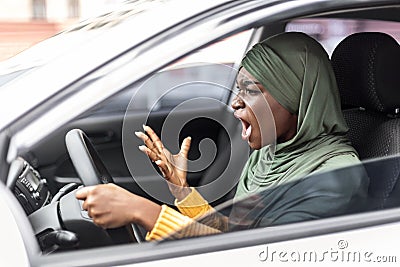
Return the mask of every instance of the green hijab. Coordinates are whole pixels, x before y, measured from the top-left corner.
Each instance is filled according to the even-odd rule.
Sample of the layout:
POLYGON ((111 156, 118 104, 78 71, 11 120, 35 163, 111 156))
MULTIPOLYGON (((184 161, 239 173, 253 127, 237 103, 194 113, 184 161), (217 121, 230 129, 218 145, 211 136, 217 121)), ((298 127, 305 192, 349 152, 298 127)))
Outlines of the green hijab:
POLYGON ((238 186, 235 199, 245 196, 250 193, 273 188, 282 184, 295 181, 317 170, 328 160, 335 156, 352 153, 356 153, 345 136, 348 129, 341 112, 338 91, 334 74, 328 57, 325 51, 319 43, 307 35, 300 33, 291 32, 273 36, 253 46, 242 60, 242 66, 260 82, 272 96, 276 100, 291 113, 298 115, 297 134, 290 140, 276 145, 268 145, 252 153, 243 170, 238 186))

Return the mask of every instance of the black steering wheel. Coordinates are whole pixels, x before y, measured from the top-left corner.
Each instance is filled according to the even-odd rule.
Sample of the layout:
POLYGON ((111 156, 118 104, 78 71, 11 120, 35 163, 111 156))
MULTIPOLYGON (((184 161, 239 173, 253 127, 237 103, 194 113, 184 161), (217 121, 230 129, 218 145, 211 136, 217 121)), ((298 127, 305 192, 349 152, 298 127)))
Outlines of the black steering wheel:
MULTIPOLYGON (((84 185, 89 186, 101 184, 114 183, 114 180, 102 161, 90 140, 82 130, 78 129, 73 129, 68 132, 65 138, 67 149, 72 162, 84 185)), ((118 228, 112 229, 107 229, 107 231, 115 243, 140 242, 144 241, 144 237, 143 233, 135 223, 118 228)))

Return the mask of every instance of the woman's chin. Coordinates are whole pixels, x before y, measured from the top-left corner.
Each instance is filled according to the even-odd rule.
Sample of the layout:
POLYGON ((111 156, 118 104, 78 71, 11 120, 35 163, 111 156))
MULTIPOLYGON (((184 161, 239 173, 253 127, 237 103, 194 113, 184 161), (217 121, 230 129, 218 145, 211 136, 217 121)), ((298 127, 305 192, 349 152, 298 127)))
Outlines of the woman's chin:
POLYGON ((254 142, 250 140, 248 140, 248 144, 250 148, 254 150, 258 150, 262 147, 260 143, 258 142, 254 142))

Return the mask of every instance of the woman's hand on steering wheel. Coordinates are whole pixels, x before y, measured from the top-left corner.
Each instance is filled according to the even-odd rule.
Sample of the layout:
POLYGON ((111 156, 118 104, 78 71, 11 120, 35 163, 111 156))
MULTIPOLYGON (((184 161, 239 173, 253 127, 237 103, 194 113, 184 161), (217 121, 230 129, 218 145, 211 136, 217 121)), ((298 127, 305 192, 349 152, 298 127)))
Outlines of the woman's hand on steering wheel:
POLYGON ((112 183, 83 187, 76 192, 76 198, 83 201, 82 208, 88 211, 88 214, 92 219, 95 224, 103 228, 115 228, 130 224, 131 223, 137 223, 143 226, 148 231, 152 230, 161 210, 160 206, 149 200, 131 193, 125 189, 112 183))
POLYGON ((184 199, 192 190, 188 187, 187 178, 187 157, 191 142, 191 137, 186 137, 182 142, 181 148, 178 154, 172 155, 168 149, 166 149, 158 136, 149 126, 143 126, 144 132, 135 132, 136 136, 143 140, 146 145, 139 146, 139 149, 147 155, 159 168, 164 178, 167 180, 169 188, 174 197, 180 200, 184 199))

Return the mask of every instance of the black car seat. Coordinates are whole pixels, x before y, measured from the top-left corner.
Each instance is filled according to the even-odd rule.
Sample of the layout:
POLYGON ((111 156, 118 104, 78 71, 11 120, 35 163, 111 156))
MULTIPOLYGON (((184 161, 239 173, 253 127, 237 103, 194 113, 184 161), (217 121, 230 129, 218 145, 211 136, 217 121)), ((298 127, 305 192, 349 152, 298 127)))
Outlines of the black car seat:
MULTIPOLYGON (((331 58, 340 93, 343 113, 349 128, 348 136, 353 145, 358 152, 361 159, 366 159, 400 154, 400 47, 396 40, 387 34, 375 32, 365 32, 352 34, 339 43, 333 53, 331 58)), ((385 170, 378 171, 373 168, 367 170, 370 177, 369 195, 374 201, 373 206, 382 208, 400 204, 400 192, 394 192, 399 179, 400 171, 400 159, 391 159, 390 164, 386 164, 385 170)))

